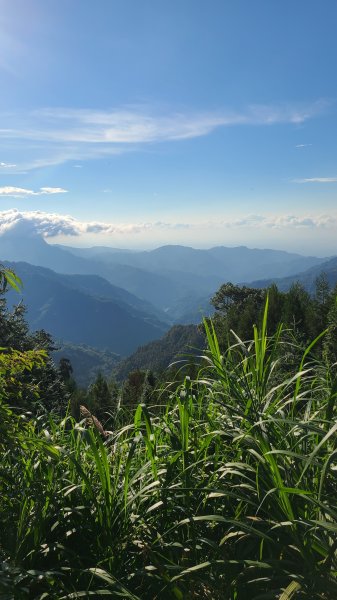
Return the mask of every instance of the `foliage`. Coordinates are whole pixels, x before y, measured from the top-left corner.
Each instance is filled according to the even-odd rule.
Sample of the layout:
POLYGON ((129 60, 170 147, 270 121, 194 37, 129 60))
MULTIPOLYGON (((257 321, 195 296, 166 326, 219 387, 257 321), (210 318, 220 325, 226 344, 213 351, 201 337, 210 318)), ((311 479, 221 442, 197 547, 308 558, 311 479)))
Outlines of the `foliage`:
POLYGON ((68 401, 65 392, 65 388, 51 359, 50 354, 54 348, 53 340, 49 334, 43 330, 31 333, 25 318, 25 307, 20 303, 11 310, 8 310, 4 293, 8 285, 16 289, 22 283, 11 270, 0 268, 0 283, 4 284, 0 295, 0 368, 2 372, 2 389, 7 402, 11 405, 18 408, 37 412, 43 410, 60 412, 64 411, 68 401))
POLYGON ((102 373, 98 373, 96 379, 93 383, 89 388, 88 393, 89 407, 92 412, 101 420, 106 420, 107 413, 111 413, 114 412, 117 400, 109 388, 108 382, 102 373))
POLYGON ((9 287, 19 292, 22 286, 22 281, 11 268, 5 266, 0 264, 0 289, 2 293, 9 287))
POLYGON ((128 424, 118 427, 105 443, 94 429, 86 430, 69 418, 57 423, 51 418, 42 424, 41 418, 24 421, 0 403, 5 445, 2 450, 0 513, 4 534, 0 543, 2 566, 2 597, 34 600, 108 596, 116 598, 254 600, 282 599, 333 600, 337 597, 337 571, 336 392, 334 368, 312 354, 318 338, 304 350, 296 371, 288 374, 282 363, 289 337, 280 324, 273 335, 267 336, 267 303, 259 325, 253 327, 253 339, 246 343, 234 334, 234 342, 222 352, 213 324, 204 323, 209 347, 201 357, 202 367, 194 380, 187 377, 172 393, 160 412, 148 402, 139 404, 128 424))
MULTIPOLYGON (((227 346, 233 329, 240 338, 245 340, 249 339, 253 325, 262 322, 264 302, 268 294, 269 301, 269 311, 268 316, 269 332, 275 333, 280 322, 293 331, 297 340, 302 342, 302 349, 315 337, 328 326, 329 321, 333 320, 333 314, 337 292, 337 287, 331 290, 326 276, 323 272, 316 280, 315 293, 311 296, 300 283, 296 282, 292 284, 288 292, 281 292, 274 283, 267 289, 261 289, 237 286, 230 283, 223 284, 211 301, 217 311, 213 320, 220 343, 223 348, 227 346)), ((318 345, 318 349, 322 347, 318 345)))
POLYGON ((213 297, 212 299, 212 303, 215 309, 225 315, 227 315, 231 307, 235 306, 236 309, 240 310, 244 308, 249 300, 253 300, 253 305, 262 305, 264 296, 264 290, 245 286, 241 287, 233 284, 229 282, 222 285, 213 297))
POLYGON ((148 404, 154 392, 156 384, 156 379, 153 373, 148 370, 148 371, 137 369, 137 370, 130 372, 122 387, 121 401, 125 407, 125 405, 135 407, 140 403, 148 404))

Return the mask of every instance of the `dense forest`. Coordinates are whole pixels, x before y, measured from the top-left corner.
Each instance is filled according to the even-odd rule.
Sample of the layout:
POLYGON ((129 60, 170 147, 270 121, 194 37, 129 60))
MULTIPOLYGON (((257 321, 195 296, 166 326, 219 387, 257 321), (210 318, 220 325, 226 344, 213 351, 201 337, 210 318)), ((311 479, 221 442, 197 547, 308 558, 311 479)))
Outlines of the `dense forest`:
POLYGON ((74 380, 72 363, 66 358, 51 359, 56 345, 47 331, 30 332, 22 303, 8 308, 5 290, 20 287, 20 281, 10 269, 2 269, 0 307, 0 562, 0 598, 30 600, 114 597, 136 599, 288 600, 292 598, 334 600, 337 596, 337 479, 336 411, 337 379, 337 289, 331 289, 324 273, 318 277, 312 295, 296 282, 285 293, 272 284, 267 290, 225 283, 213 297, 214 317, 188 329, 173 328, 163 339, 139 350, 129 363, 107 375, 100 372, 86 390, 74 380), (166 371, 160 357, 174 364, 166 371))

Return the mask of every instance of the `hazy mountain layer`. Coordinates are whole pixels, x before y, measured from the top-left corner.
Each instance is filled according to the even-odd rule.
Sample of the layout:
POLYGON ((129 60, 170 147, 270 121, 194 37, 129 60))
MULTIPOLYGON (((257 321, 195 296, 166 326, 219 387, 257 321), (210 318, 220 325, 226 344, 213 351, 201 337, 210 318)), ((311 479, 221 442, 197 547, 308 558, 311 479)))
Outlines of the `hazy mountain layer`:
POLYGON ((1 260, 18 261, 24 261, 33 265, 46 267, 63 274, 95 274, 105 278, 111 283, 126 290, 142 299, 169 313, 170 308, 178 301, 199 288, 199 295, 215 291, 221 282, 221 278, 214 278, 210 281, 201 277, 194 277, 193 281, 185 281, 180 272, 176 278, 159 272, 155 272, 123 263, 107 263, 97 258, 84 258, 76 255, 61 247, 47 244, 43 238, 37 234, 31 235, 24 235, 14 229, 0 236, 0 256, 1 260))
POLYGON ((208 279, 212 282, 212 277, 235 282, 242 280, 250 280, 252 275, 256 280, 260 275, 281 277, 293 274, 319 264, 327 259, 302 256, 298 254, 275 250, 265 249, 250 249, 243 246, 231 248, 222 246, 206 249, 196 249, 188 247, 175 245, 161 247, 151 251, 135 252, 118 250, 109 248, 78 248, 64 247, 70 252, 78 257, 93 258, 107 264, 123 264, 170 276, 174 273, 191 274, 208 279))
POLYGON ((18 302, 21 298, 28 309, 27 318, 31 329, 45 329, 58 339, 79 344, 86 344, 102 349, 106 349, 125 356, 135 350, 138 346, 161 336, 168 326, 146 312, 135 307, 138 302, 142 307, 142 303, 123 290, 116 290, 106 282, 102 281, 97 277, 73 276, 64 276, 47 269, 33 266, 26 263, 10 263, 16 273, 22 278, 24 285, 22 296, 10 291, 11 302, 18 302), (104 289, 109 296, 95 295, 95 284, 100 295, 104 289))
POLYGON ((79 258, 85 258, 105 266, 108 272, 107 278, 137 295, 146 299, 164 310, 171 320, 177 323, 197 323, 202 313, 209 313, 210 309, 207 299, 226 281, 237 283, 267 276, 280 277, 294 274, 320 264, 325 259, 313 257, 306 257, 282 251, 251 249, 244 247, 231 248, 215 247, 208 250, 200 250, 182 246, 164 246, 151 251, 139 252, 125 251, 109 248, 65 248, 79 258), (120 269, 122 263, 125 268, 120 269))
POLYGON ((47 267, 64 274, 95 274, 105 278, 114 285, 122 288, 165 311, 168 317, 178 321, 187 319, 192 297, 206 297, 212 294, 226 281, 237 283, 244 281, 251 281, 263 278, 289 276, 320 264, 324 259, 312 257, 304 257, 297 254, 280 251, 251 249, 245 247, 229 248, 221 246, 204 251, 182 246, 164 246, 151 251, 141 252, 125 251, 102 247, 82 249, 47 244, 43 238, 36 234, 28 235, 18 227, 8 231, 0 237, 0 259, 25 261, 35 265, 47 267))
POLYGON ((308 292, 313 293, 315 290, 315 282, 318 276, 323 272, 326 274, 328 281, 332 289, 337 283, 337 256, 317 266, 310 268, 303 272, 289 277, 264 279, 255 281, 248 283, 253 287, 267 287, 275 282, 280 291, 287 291, 294 283, 298 282, 303 285, 308 292))

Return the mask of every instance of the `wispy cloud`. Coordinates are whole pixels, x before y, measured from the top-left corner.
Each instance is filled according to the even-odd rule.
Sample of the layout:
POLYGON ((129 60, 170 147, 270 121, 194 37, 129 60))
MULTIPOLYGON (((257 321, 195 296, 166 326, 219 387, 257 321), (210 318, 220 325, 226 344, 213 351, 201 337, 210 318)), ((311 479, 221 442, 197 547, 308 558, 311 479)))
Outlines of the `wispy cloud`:
POLYGON ((110 236, 115 235, 127 235, 140 234, 148 232, 158 232, 179 230, 204 231, 217 231, 226 229, 239 230, 294 230, 305 229, 309 230, 322 229, 337 229, 337 215, 277 215, 273 216, 257 215, 249 215, 237 218, 205 222, 191 223, 178 222, 174 223, 160 221, 136 223, 108 223, 96 221, 84 222, 69 215, 63 215, 38 211, 21 211, 17 209, 12 209, 0 212, 0 235, 15 229, 21 233, 39 234, 47 238, 51 238, 59 235, 68 236, 82 236, 88 234, 93 234, 110 236))
POLYGON ((226 110, 220 110, 215 113, 203 112, 177 112, 167 115, 154 115, 140 109, 125 109, 106 111, 102 111, 82 109, 47 109, 36 111, 30 114, 29 120, 19 119, 21 126, 6 128, 0 130, 3 137, 37 140, 48 142, 109 143, 115 144, 142 143, 170 140, 186 139, 206 135, 218 127, 241 125, 271 125, 279 123, 302 123, 321 112, 326 103, 317 102, 305 107, 285 106, 251 105, 242 111, 226 110))
POLYGON ((324 183, 322 184, 331 183, 336 183, 337 181, 337 177, 314 177, 310 178, 306 178, 294 179, 293 182, 301 184, 306 183, 324 183))
POLYGON ((250 105, 241 110, 221 109, 212 112, 178 111, 164 114, 149 108, 136 106, 108 110, 70 109, 43 109, 26 114, 13 113, 0 116, 0 135, 3 144, 18 144, 18 149, 33 149, 33 156, 29 161, 25 160, 20 166, 21 170, 72 161, 84 160, 119 153, 148 144, 185 140, 208 135, 219 128, 239 126, 270 126, 283 123, 300 124, 322 113, 329 104, 323 99, 308 105, 250 105))
POLYGON ((37 191, 29 189, 19 187, 9 186, 0 187, 0 196, 19 198, 31 196, 35 196, 56 194, 60 194, 67 193, 67 190, 59 187, 42 187, 37 191))
POLYGON ((315 229, 335 227, 337 226, 337 215, 317 214, 319 215, 274 215, 270 216, 258 215, 250 215, 236 219, 229 219, 223 221, 219 224, 229 228, 245 228, 290 229, 297 229, 308 228, 315 229))
POLYGON ((16 164, 12 164, 4 162, 0 162, 0 169, 11 169, 16 167, 17 166, 16 164))
POLYGON ((303 144, 297 144, 295 147, 295 148, 300 149, 312 146, 312 144, 310 143, 307 143, 303 144))

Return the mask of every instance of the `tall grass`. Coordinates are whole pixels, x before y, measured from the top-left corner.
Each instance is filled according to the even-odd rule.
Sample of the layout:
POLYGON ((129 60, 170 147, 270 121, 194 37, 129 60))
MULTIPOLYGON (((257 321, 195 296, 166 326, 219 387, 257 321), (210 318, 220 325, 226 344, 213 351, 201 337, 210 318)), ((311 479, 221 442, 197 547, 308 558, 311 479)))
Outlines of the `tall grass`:
POLYGON ((1 404, 3 431, 7 446, 2 448, 1 476, 2 494, 0 502, 2 523, 0 544, 2 563, 1 598, 27 599, 101 597, 177 599, 282 600, 293 598, 334 600, 337 596, 337 506, 336 386, 331 368, 314 360, 310 348, 304 353, 297 372, 291 374, 283 368, 284 340, 281 326, 272 338, 267 335, 267 305, 262 325, 254 330, 253 341, 245 342, 233 335, 234 344, 222 354, 212 325, 205 324, 208 344, 198 377, 194 380, 187 378, 171 395, 162 411, 140 403, 129 425, 118 428, 105 443, 94 430, 87 429, 67 418, 62 423, 22 420, 1 404))

